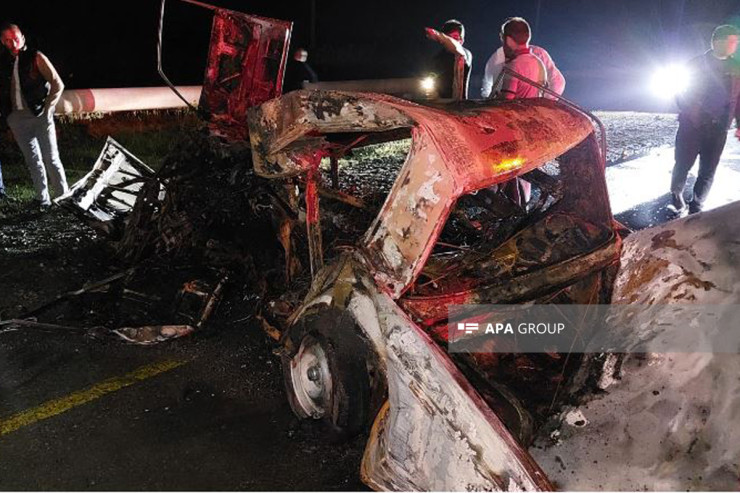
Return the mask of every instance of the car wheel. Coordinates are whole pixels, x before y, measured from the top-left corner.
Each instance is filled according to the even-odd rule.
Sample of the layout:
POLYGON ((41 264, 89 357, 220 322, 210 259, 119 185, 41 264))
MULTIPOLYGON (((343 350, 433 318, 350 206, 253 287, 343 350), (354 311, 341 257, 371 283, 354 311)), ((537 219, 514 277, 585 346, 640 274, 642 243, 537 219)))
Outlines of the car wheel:
POLYGON ((354 323, 346 323, 348 317, 334 315, 330 313, 319 316, 307 324, 299 324, 291 328, 287 349, 282 358, 283 373, 289 402, 294 412, 299 418, 319 420, 323 422, 331 439, 338 440, 349 439, 368 429, 377 406, 373 401, 374 360, 368 343, 360 334, 354 323))

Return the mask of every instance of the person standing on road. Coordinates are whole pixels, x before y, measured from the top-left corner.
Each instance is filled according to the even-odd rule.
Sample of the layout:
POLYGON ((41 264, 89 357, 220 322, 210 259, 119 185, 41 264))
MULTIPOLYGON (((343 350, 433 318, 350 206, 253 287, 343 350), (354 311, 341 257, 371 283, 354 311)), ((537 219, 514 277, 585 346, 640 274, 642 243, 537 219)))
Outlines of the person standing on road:
POLYGON ((470 74, 472 66, 472 53, 467 49, 463 47, 465 36, 465 30, 463 24, 454 18, 445 22, 440 31, 430 28, 425 28, 427 38, 440 43, 442 47, 432 60, 431 72, 435 75, 437 86, 437 93, 440 98, 461 100, 468 98, 468 90, 470 74))
POLYGON ((0 111, 7 122, 23 154, 34 184, 39 205, 44 208, 52 205, 48 181, 57 195, 65 194, 68 189, 65 172, 58 152, 55 125, 53 116, 56 105, 60 99, 64 88, 64 84, 48 58, 39 51, 28 47, 24 35, 17 25, 8 23, 0 26, 0 40, 9 53, 8 61, 0 66, 0 111))
POLYGON ((733 117, 738 127, 734 135, 740 140, 740 63, 731 56, 737 51, 740 35, 740 30, 733 25, 721 25, 714 30, 711 41, 711 50, 689 61, 690 88, 677 99, 679 110, 679 126, 676 137, 675 152, 675 163, 672 174, 670 208, 679 215, 686 209, 683 193, 688 173, 699 155, 699 172, 693 191, 693 197, 689 205, 689 213, 700 212, 711 187, 733 117))

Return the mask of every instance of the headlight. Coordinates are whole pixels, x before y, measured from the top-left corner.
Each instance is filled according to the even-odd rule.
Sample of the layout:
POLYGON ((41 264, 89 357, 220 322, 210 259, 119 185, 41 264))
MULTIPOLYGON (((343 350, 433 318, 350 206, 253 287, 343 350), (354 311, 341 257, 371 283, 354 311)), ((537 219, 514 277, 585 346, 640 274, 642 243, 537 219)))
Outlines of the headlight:
POLYGON ((651 88, 654 95, 666 99, 674 97, 683 92, 689 87, 690 81, 690 75, 688 69, 681 65, 671 65, 657 69, 653 75, 651 82, 651 88))
POLYGON ((432 76, 428 76, 421 79, 420 84, 421 89, 425 95, 431 94, 435 90, 436 84, 436 78, 432 76))

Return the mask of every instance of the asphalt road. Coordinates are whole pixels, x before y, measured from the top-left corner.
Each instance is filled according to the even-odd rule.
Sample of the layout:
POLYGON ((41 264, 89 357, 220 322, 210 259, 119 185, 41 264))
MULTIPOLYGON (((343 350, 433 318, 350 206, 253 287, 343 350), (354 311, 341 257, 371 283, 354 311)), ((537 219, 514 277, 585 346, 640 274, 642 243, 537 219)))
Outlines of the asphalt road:
MULTIPOLYGON (((613 213, 615 218, 632 229, 642 229, 666 222, 675 217, 665 208, 670 202, 670 188, 671 174, 674 163, 674 151, 672 147, 658 149, 646 156, 607 168, 606 176, 613 213)), ((705 210, 710 210, 740 199, 740 143, 732 130, 728 135, 727 143, 717 170, 712 188, 705 204, 705 210)), ((698 168, 698 160, 690 173, 684 193, 687 203, 691 199, 693 186, 698 168)))
POLYGON ((224 327, 156 347, 138 347, 111 340, 94 340, 78 334, 53 334, 19 330, 0 334, 0 490, 346 490, 365 489, 359 480, 359 465, 364 442, 362 437, 347 445, 327 444, 316 427, 301 426, 293 416, 284 396, 278 359, 272 353, 272 347, 259 328, 248 326, 224 327))
MULTIPOLYGON (((152 347, 138 347, 107 339, 97 339, 74 333, 44 333, 28 330, 0 331, 0 490, 365 490, 359 479, 359 465, 366 437, 341 445, 325 442, 318 427, 297 422, 286 403, 278 358, 272 352, 274 347, 254 323, 215 328, 184 339, 152 347)), ((672 151, 664 149, 651 155, 608 168, 607 178, 616 218, 635 229, 666 221, 672 151)), ((740 197, 740 145, 731 135, 707 207, 716 207, 740 197)), ((25 275, 44 275, 45 266, 32 264, 18 271, 25 275)), ((67 278, 67 289, 77 288, 84 279, 67 278)))

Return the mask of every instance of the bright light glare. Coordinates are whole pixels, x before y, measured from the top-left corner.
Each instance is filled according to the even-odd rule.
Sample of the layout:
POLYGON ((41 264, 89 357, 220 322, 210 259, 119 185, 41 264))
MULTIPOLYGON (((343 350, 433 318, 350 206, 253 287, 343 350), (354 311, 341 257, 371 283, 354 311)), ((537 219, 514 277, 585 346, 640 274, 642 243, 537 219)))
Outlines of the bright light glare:
POLYGON ((651 82, 651 88, 655 96, 666 99, 674 97, 683 92, 689 87, 690 81, 690 74, 686 67, 679 65, 671 65, 657 69, 653 75, 651 82))
POLYGON ((434 77, 430 76, 426 77, 424 77, 420 82, 421 89, 426 93, 431 93, 435 88, 436 82, 434 77))

